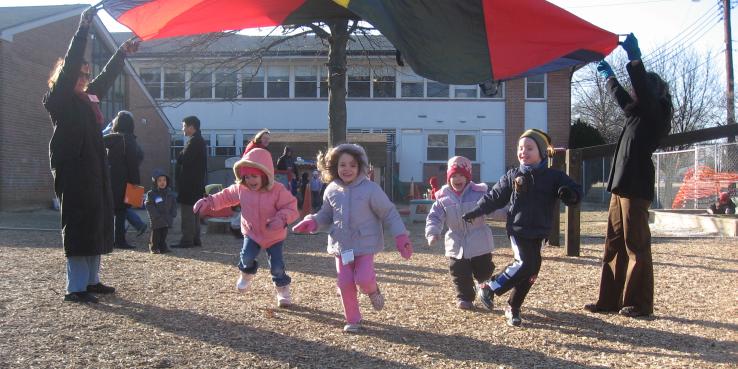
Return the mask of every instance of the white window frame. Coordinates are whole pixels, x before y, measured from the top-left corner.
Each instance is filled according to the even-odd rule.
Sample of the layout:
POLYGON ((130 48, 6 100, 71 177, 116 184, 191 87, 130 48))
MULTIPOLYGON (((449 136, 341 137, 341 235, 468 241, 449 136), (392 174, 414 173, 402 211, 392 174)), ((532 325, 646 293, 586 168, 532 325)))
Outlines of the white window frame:
MULTIPOLYGON (((547 74, 542 74, 534 77, 542 76, 543 80, 543 96, 541 97, 529 97, 528 92, 529 77, 526 77, 524 86, 525 88, 525 99, 528 100, 546 100, 547 98, 547 74)), ((531 83, 541 83, 536 81, 531 83)))

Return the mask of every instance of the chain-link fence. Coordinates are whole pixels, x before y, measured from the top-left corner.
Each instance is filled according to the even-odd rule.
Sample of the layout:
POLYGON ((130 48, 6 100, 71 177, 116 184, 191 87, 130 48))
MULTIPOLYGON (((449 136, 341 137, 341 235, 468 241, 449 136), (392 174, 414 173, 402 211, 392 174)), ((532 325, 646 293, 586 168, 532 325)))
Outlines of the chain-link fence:
MULTIPOLYGON (((699 146, 694 149, 654 153, 653 160, 656 171, 656 179, 655 198, 651 208, 689 208, 700 209, 708 207, 716 201, 720 192, 728 192, 733 196, 738 195, 735 188, 738 181, 738 143, 726 143, 706 146, 699 146)), ((609 203, 610 194, 606 191, 612 157, 603 157, 583 161, 582 175, 581 182, 583 186, 585 202, 601 203, 605 204, 609 203)))

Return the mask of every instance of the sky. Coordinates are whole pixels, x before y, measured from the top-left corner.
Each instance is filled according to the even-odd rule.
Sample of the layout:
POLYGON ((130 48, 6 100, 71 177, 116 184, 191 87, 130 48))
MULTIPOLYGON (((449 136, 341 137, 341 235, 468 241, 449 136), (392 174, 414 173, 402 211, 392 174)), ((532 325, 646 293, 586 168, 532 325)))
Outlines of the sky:
MULTIPOLYGON (((665 50, 672 50, 676 44, 682 44, 696 48, 701 53, 711 52, 716 64, 724 66, 724 35, 723 24, 719 7, 721 0, 549 0, 549 1, 606 30, 620 34, 634 33, 639 41, 645 62, 650 54, 656 57, 663 54, 665 50)), ((5 6, 56 5, 63 4, 97 3, 97 1, 73 0, 0 0, 0 5, 5 6)), ((102 11, 98 13, 108 29, 112 32, 129 31, 125 28, 102 11)), ((738 25, 734 25, 732 35, 736 38, 738 25)), ((732 13, 738 12, 737 8, 732 13)), ((731 19, 736 19, 734 14, 731 19)))

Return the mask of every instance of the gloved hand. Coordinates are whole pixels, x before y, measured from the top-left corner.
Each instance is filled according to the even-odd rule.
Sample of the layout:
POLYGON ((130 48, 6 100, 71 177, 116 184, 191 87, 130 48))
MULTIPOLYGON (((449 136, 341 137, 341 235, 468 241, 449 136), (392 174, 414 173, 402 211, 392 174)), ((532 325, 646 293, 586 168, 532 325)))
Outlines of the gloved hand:
POLYGON ((193 206, 193 211, 194 213, 203 216, 208 210, 212 209, 212 198, 208 197, 207 197, 199 199, 193 206))
POLYGON ((570 187, 563 186, 558 189, 558 196, 564 203, 568 204, 576 201, 576 193, 569 188, 570 187))
POLYGON ((317 223, 315 220, 311 219, 303 219, 303 220, 294 226, 293 225, 292 231, 298 233, 314 233, 317 229, 317 223))
POLYGON ((604 79, 606 80, 611 77, 615 77, 615 75, 610 65, 605 60, 601 60, 598 64, 597 67, 597 71, 600 76, 604 79))
POLYGON ((127 55, 129 55, 134 53, 139 50, 138 49, 141 42, 142 41, 135 36, 134 36, 125 41, 119 48, 127 55))
POLYGON ((638 45, 638 39, 633 35, 635 34, 631 33, 627 35, 626 39, 622 42, 620 44, 626 52, 630 61, 641 59, 641 52, 638 45))
POLYGON ((413 252, 413 248, 409 238, 407 234, 402 234, 395 237, 396 247, 402 257, 406 260, 410 258, 413 252))
POLYGON ((275 231, 280 230, 286 227, 286 223, 279 217, 273 217, 275 218, 271 218, 267 219, 267 223, 266 225, 267 229, 275 231))
POLYGON ((438 235, 430 235, 426 238, 427 240, 427 244, 429 247, 436 243, 439 240, 440 236, 438 235))
POLYGON ((478 207, 475 207, 474 209, 462 215, 462 219, 468 223, 473 223, 474 219, 484 215, 484 213, 482 209, 478 207))

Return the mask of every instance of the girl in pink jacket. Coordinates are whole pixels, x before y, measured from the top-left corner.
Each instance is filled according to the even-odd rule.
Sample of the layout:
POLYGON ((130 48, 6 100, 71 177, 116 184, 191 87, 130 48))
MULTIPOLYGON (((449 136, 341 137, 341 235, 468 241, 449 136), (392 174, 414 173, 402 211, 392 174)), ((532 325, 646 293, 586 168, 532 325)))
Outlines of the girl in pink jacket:
POLYGON ((384 249, 383 223, 394 236, 397 249, 403 258, 410 259, 412 252, 412 247, 404 225, 394 205, 379 186, 367 178, 368 160, 365 150, 361 146, 353 144, 341 144, 318 156, 318 167, 322 173, 323 182, 329 183, 325 191, 321 208, 316 214, 309 215, 293 228, 294 232, 315 232, 319 226, 331 228, 328 238, 328 252, 336 257, 337 284, 341 297, 347 324, 343 331, 352 333, 360 330, 361 315, 358 303, 357 287, 368 296, 374 309, 381 310, 384 305, 384 298, 377 284, 374 266, 374 255, 384 249))
POLYGON ((291 306, 291 296, 289 286, 292 279, 286 274, 283 256, 283 242, 287 234, 286 225, 298 219, 297 201, 283 185, 274 181, 274 169, 270 153, 266 149, 255 148, 243 156, 233 167, 236 183, 218 193, 199 200, 193 207, 194 213, 205 213, 237 205, 241 206, 241 228, 244 238, 238 266, 241 272, 236 285, 239 292, 247 292, 258 268, 256 258, 262 249, 266 250, 273 282, 276 287, 277 303, 279 307, 291 306))

